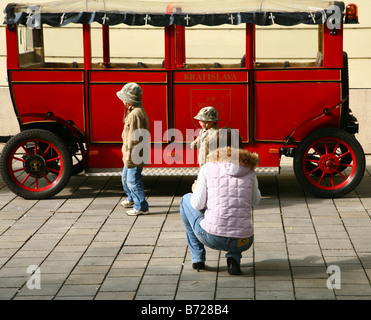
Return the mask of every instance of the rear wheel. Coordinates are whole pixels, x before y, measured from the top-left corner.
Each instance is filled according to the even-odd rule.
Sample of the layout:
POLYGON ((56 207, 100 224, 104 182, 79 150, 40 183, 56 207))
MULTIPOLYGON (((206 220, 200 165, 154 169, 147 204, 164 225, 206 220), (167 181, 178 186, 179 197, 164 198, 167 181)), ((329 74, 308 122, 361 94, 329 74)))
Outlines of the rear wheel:
POLYGON ((316 131, 307 136, 300 144, 295 153, 294 162, 294 171, 297 179, 304 189, 316 196, 326 198, 334 198, 341 197, 355 189, 362 179, 365 171, 365 157, 364 152, 361 146, 354 136, 344 130, 333 128, 324 128, 316 131))
POLYGON ((22 132, 15 136, 7 143, 2 152, 0 160, 0 169, 3 180, 10 190, 19 196, 28 199, 40 199, 49 198, 60 192, 66 185, 70 178, 72 170, 72 165, 71 156, 64 142, 56 135, 46 130, 36 129, 30 129, 22 132))

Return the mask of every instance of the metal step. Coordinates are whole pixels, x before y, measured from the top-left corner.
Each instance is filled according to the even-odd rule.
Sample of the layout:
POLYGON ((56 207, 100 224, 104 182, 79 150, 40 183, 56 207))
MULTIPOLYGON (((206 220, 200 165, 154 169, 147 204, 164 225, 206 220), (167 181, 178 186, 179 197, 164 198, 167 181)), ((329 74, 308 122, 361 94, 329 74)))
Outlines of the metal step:
MULTIPOLYGON (((166 168, 162 167, 160 168, 144 167, 142 174, 144 176, 197 176, 199 171, 199 167, 181 167, 177 168, 171 167, 166 168)), ((88 176, 121 176, 122 172, 122 168, 101 168, 97 169, 89 169, 89 171, 85 173, 88 176)), ((258 167, 256 170, 257 175, 275 175, 280 173, 280 167, 258 167)))

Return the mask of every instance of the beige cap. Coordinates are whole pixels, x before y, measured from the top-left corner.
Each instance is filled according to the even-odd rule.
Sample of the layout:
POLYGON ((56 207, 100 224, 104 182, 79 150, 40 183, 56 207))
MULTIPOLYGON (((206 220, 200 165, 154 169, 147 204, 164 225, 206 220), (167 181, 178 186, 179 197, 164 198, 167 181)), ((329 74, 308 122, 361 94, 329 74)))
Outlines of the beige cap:
POLYGON ((134 83, 127 83, 118 93, 117 91, 117 96, 124 102, 131 104, 135 106, 139 106, 142 105, 142 100, 141 100, 143 92, 141 87, 138 84, 134 83))
POLYGON ((202 108, 197 115, 197 116, 193 117, 197 120, 204 121, 210 121, 215 122, 219 121, 218 114, 217 110, 214 108, 210 106, 204 108, 202 108))

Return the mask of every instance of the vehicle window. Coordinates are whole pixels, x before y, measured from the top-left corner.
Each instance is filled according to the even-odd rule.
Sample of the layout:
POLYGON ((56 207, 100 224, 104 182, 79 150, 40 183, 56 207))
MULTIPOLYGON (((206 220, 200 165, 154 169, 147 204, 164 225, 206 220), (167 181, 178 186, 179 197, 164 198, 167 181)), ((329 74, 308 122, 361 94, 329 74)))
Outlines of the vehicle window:
POLYGON ((321 27, 301 26, 296 28, 290 27, 275 26, 267 27, 260 27, 256 26, 256 68, 281 68, 304 67, 318 67, 322 66, 322 58, 323 54, 322 45, 321 27))
POLYGON ((18 46, 19 50, 19 54, 23 54, 29 52, 34 51, 33 38, 33 30, 22 25, 18 25, 18 38, 19 42, 18 46))
POLYGON ((211 28, 203 26, 198 26, 185 29, 185 49, 186 61, 183 68, 240 68, 244 67, 242 61, 246 51, 246 24, 242 24, 237 26, 225 25, 211 28))
MULTIPOLYGON (((137 68, 144 69, 163 68, 165 56, 165 43, 164 28, 160 28, 149 26, 137 27, 129 26, 121 24, 116 26, 110 26, 109 30, 110 54, 110 68, 137 68)), ((103 68, 103 52, 102 27, 94 28, 92 35, 92 40, 93 68, 103 68)))
POLYGON ((54 28, 47 26, 45 26, 40 29, 31 29, 20 25, 18 31, 19 47, 19 62, 21 68, 83 68, 83 40, 82 27, 78 25, 75 26, 66 26, 62 28, 54 28))
POLYGON ((42 35, 42 29, 31 29, 26 27, 22 25, 18 25, 18 45, 19 59, 20 67, 30 67, 35 66, 39 67, 43 64, 44 60, 44 55, 42 35))
POLYGON ((58 28, 44 26, 44 39, 45 61, 45 67, 66 68, 83 68, 83 64, 84 60, 83 55, 83 35, 82 26, 77 24, 73 24, 58 28))

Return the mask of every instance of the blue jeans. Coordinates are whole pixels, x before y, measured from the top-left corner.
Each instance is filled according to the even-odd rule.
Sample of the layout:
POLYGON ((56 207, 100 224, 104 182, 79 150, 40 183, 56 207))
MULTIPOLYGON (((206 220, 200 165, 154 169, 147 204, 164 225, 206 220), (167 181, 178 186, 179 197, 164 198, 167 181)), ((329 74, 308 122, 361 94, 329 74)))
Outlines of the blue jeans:
POLYGON ((139 210, 143 211, 147 211, 149 206, 147 200, 146 202, 145 196, 144 185, 142 181, 142 174, 143 167, 128 168, 124 166, 122 174, 122 182, 124 191, 127 196, 129 201, 135 202, 133 208, 139 210))
POLYGON ((242 252, 248 250, 251 246, 253 242, 253 236, 249 238, 247 242, 242 245, 240 239, 213 235, 208 233, 200 226, 200 222, 204 219, 204 210, 202 211, 195 210, 190 203, 191 193, 184 195, 180 204, 180 213, 186 230, 187 242, 191 252, 192 258, 192 263, 203 262, 206 260, 206 256, 205 245, 213 249, 227 251, 225 257, 227 258, 232 257, 239 265, 242 257, 242 252))

